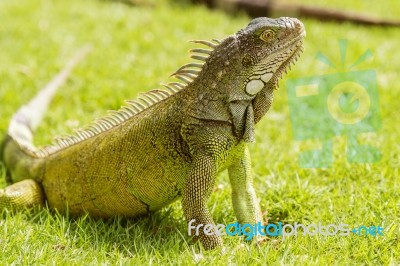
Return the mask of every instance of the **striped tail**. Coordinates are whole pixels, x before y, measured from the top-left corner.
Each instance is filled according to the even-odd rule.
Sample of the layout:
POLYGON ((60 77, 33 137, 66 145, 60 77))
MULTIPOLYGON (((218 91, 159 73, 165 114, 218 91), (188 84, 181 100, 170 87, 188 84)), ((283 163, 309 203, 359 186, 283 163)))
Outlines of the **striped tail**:
POLYGON ((63 69, 28 103, 19 108, 19 110, 12 116, 8 129, 7 136, 0 147, 0 159, 4 161, 7 169, 11 173, 14 180, 13 168, 19 168, 18 164, 25 162, 24 164, 28 164, 28 159, 34 159, 34 154, 37 149, 33 143, 33 134, 40 123, 54 95, 59 87, 64 84, 73 69, 86 55, 90 49, 88 45, 79 50, 63 69))

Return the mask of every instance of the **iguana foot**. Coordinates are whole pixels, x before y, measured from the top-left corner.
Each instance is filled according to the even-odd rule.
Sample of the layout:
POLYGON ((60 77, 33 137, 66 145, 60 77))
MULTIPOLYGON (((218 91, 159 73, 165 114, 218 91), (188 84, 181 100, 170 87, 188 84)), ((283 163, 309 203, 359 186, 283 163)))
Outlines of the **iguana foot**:
POLYGON ((12 209, 12 210, 16 209, 27 208, 32 207, 38 205, 42 205, 44 202, 44 195, 41 187, 39 183, 31 179, 27 179, 13 184, 4 188, 5 189, 0 189, 0 210, 5 209, 12 209))

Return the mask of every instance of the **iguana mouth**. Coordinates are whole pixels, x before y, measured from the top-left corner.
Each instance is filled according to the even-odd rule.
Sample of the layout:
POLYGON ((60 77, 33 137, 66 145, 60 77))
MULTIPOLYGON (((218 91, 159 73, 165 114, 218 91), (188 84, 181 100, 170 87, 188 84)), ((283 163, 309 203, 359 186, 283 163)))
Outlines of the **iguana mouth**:
POLYGON ((306 35, 306 30, 305 32, 304 26, 299 20, 298 23, 296 23, 295 27, 298 31, 298 35, 292 39, 283 47, 278 50, 274 52, 279 52, 285 50, 286 50, 290 47, 291 47, 295 46, 296 48, 293 52, 281 65, 277 70, 273 78, 276 83, 282 76, 283 72, 287 73, 287 68, 291 69, 290 68, 290 64, 294 64, 298 59, 300 55, 303 51, 303 40, 306 35))
MULTIPOLYGON (((278 84, 279 79, 281 79, 283 75, 283 73, 287 73, 287 69, 291 67, 291 64, 293 64, 297 61, 300 56, 300 55, 304 50, 302 38, 306 35, 304 29, 297 38, 293 41, 291 45, 295 44, 296 45, 298 46, 294 51, 280 66, 276 71, 272 78, 271 79, 272 84, 276 84, 276 85, 275 89, 279 88, 279 82, 278 84)), ((287 47, 290 46, 289 44, 287 47)), ((284 49, 286 48, 281 48, 284 49)))
POLYGON ((306 35, 306 32, 303 28, 298 34, 297 36, 290 40, 287 44, 283 46, 278 49, 277 49, 273 52, 278 52, 284 50, 285 50, 289 47, 294 46, 302 46, 303 44, 303 40, 306 35))

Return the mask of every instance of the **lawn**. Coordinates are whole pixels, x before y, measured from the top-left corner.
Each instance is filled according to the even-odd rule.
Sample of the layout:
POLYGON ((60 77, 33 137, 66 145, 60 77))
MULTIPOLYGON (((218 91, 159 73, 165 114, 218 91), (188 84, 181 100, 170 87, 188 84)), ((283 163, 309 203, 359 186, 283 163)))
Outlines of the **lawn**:
MULTIPOLYGON (((400 181, 400 147, 397 142, 400 138, 398 102, 400 95, 400 52, 400 30, 393 28, 365 27, 349 24, 323 23, 309 19, 303 21, 307 30, 304 52, 298 62, 280 83, 273 106, 267 115, 256 127, 256 143, 250 145, 256 189, 262 208, 270 223, 335 224, 345 223, 351 227, 366 226, 382 226, 383 236, 360 236, 353 234, 346 236, 293 236, 286 239, 274 238, 259 247, 249 244, 238 250, 242 238, 225 236, 226 253, 220 255, 218 251, 204 252, 199 264, 243 265, 282 264, 329 265, 371 264, 400 265, 400 181), (288 79, 301 78, 345 72, 368 48, 373 55, 351 70, 372 70, 376 72, 380 121, 381 129, 360 136, 360 140, 377 148, 383 156, 378 162, 351 164, 346 159, 347 136, 333 137, 333 166, 326 168, 301 168, 298 158, 302 150, 318 145, 318 140, 296 141, 292 130, 287 89, 288 79), (338 40, 344 40, 348 41, 345 63, 342 67, 338 40), (318 53, 325 55, 337 68, 330 67, 315 58, 318 53)), ((159 83, 168 81, 168 76, 183 64, 189 62, 187 52, 193 45, 187 40, 222 38, 246 26, 251 19, 242 14, 231 16, 218 11, 211 11, 199 6, 179 5, 173 0, 151 1, 147 5, 131 6, 111 1, 91 0, 82 1, 22 0, 20 1, 0 1, 0 134, 5 134, 11 115, 52 78, 82 45, 91 44, 93 48, 88 57, 75 69, 67 83, 58 92, 45 119, 36 134, 35 143, 41 145, 50 142, 54 136, 73 132, 73 128, 82 127, 94 119, 105 115, 107 110, 118 109, 126 99, 133 99, 141 92, 159 87, 159 83)), ((128 220, 119 218, 104 221, 83 217, 74 220, 46 209, 25 210, 14 214, 4 211, 0 219, 0 264, 59 264, 63 265, 132 264, 175 264, 179 265, 196 264, 197 246, 192 245, 187 233, 187 228, 179 201, 149 217, 128 220)), ((235 221, 230 195, 231 191, 227 174, 222 172, 209 202, 209 207, 216 223, 226 224, 235 221)), ((396 18, 399 7, 398 1, 375 2, 374 1, 342 1, 330 2, 331 7, 362 11, 368 14, 396 18)), ((0 178, 0 187, 5 186, 4 178, 0 178)), ((326 3, 322 0, 316 3, 322 6, 326 3)))

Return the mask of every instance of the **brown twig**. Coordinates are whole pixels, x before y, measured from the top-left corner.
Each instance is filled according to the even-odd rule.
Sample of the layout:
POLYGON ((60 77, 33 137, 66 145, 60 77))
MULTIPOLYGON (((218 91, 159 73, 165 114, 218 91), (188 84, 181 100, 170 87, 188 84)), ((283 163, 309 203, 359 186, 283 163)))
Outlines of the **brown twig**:
POLYGON ((315 18, 324 21, 346 22, 350 22, 365 25, 388 26, 400 27, 400 21, 386 20, 363 14, 346 11, 337 10, 311 6, 291 4, 283 4, 276 1, 266 0, 214 0, 212 4, 209 0, 205 1, 197 0, 193 0, 197 2, 207 2, 207 6, 218 6, 232 11, 243 10, 252 17, 269 16, 276 16, 277 14, 285 16, 300 17, 306 17, 315 18))

